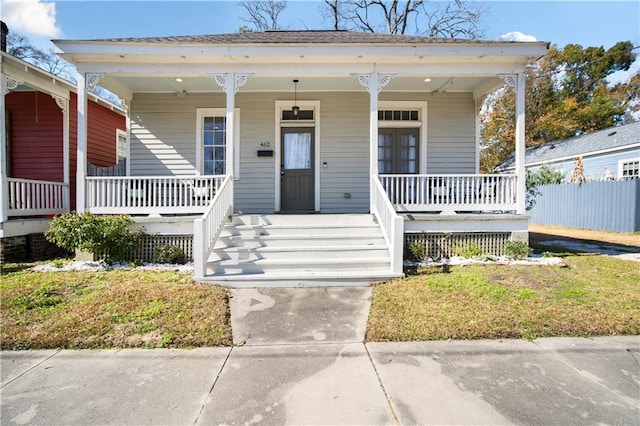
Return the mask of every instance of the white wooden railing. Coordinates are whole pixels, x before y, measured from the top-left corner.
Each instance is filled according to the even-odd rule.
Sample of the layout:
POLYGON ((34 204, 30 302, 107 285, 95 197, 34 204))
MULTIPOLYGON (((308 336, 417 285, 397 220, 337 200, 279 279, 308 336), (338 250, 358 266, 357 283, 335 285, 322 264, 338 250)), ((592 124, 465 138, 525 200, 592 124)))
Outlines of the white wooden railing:
POLYGON ((69 212, 69 185, 65 183, 15 178, 7 178, 8 184, 8 193, 7 212, 8 216, 27 216, 48 215, 69 212))
POLYGON ((376 217, 380 225, 391 254, 391 273, 400 275, 403 271, 404 219, 397 214, 377 176, 371 176, 371 206, 372 212, 376 217))
POLYGON ((207 260, 226 222, 229 215, 233 213, 233 203, 234 195, 233 180, 232 176, 226 176, 218 189, 214 198, 202 216, 194 221, 194 247, 193 251, 194 263, 194 274, 196 278, 203 278, 206 274, 206 268, 207 260))
POLYGON ((381 183, 396 211, 438 211, 445 212, 468 211, 505 211, 517 209, 517 202, 516 175, 478 174, 480 175, 431 175, 390 174, 380 175, 381 183))
POLYGON ((86 177, 86 207, 91 213, 102 214, 161 214, 200 213, 205 212, 226 176, 220 175, 210 176, 101 176, 86 177))

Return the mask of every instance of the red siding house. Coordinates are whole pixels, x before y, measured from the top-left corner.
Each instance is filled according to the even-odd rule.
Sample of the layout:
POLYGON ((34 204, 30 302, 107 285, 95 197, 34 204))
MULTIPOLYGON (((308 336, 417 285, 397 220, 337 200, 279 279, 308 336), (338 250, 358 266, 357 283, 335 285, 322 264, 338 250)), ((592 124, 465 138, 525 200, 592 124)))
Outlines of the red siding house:
MULTIPOLYGON (((48 228, 52 215, 75 210, 77 157, 77 97, 75 85, 4 52, 0 52, 2 103, 0 165, 0 235, 3 255, 16 250, 37 255, 39 244, 34 241, 42 239, 42 232, 48 228)), ((125 112, 118 107, 96 96, 90 96, 88 102, 87 141, 87 162, 95 166, 106 167, 115 165, 126 153, 121 150, 126 139, 126 125, 125 112), (118 153, 118 137, 121 141, 121 149, 118 153)))

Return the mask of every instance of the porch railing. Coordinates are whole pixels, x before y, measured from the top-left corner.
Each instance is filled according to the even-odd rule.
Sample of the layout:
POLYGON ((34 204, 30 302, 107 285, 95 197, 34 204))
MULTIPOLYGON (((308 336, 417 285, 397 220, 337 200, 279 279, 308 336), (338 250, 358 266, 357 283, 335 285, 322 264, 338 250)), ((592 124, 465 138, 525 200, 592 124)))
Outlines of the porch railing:
POLYGON ((388 247, 389 247, 391 258, 391 273, 400 275, 403 271, 403 253, 404 223, 403 218, 397 214, 386 193, 378 177, 372 175, 371 180, 371 200, 372 212, 376 217, 381 227, 388 247))
POLYGON ((226 177, 222 175, 209 176, 96 176, 86 177, 86 207, 90 212, 98 214, 167 214, 190 213, 204 213, 226 177))
POLYGON ((69 185, 65 183, 15 178, 7 178, 8 184, 8 197, 7 212, 8 216, 34 216, 64 213, 69 211, 69 185))
POLYGON ((194 221, 194 271, 196 278, 203 278, 206 274, 206 268, 207 260, 224 226, 228 216, 233 212, 234 189, 232 176, 226 176, 218 189, 214 198, 202 216, 194 221))
POLYGON ((467 211, 505 211, 517 209, 516 190, 517 175, 484 174, 474 175, 432 175, 388 174, 380 176, 381 183, 396 211, 440 211, 444 212, 467 211))

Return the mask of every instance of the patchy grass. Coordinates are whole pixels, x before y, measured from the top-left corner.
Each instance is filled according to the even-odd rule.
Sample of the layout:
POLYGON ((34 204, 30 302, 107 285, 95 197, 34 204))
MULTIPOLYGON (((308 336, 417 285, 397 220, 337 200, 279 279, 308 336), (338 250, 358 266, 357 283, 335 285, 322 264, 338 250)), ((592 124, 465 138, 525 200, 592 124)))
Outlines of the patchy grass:
POLYGON ((227 345, 231 343, 231 335, 227 294, 222 287, 195 283, 189 275, 172 272, 142 271, 74 272, 34 272, 24 269, 24 265, 8 265, 3 271, 0 287, 0 335, 3 349, 85 348, 138 347, 195 347, 227 345))
POLYGON ((640 334, 640 269, 637 263, 604 256, 567 256, 568 268, 537 266, 485 266, 451 267, 449 273, 433 268, 423 274, 379 285, 374 288, 372 305, 368 324, 367 341, 411 341, 447 339, 510 338, 533 338, 547 336, 581 336, 627 334, 640 334))

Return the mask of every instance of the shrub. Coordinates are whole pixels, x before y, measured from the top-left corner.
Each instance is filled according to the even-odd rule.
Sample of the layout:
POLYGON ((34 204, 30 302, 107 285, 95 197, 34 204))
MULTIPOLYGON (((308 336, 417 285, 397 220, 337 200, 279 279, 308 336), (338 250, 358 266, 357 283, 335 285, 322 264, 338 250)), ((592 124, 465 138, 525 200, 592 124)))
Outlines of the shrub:
POLYGON ((417 241, 415 242, 409 243, 405 251, 405 255, 406 259, 414 262, 421 261, 426 257, 426 246, 425 242, 421 241, 417 241))
POLYGON ((184 252, 182 248, 176 245, 160 245, 155 251, 153 258, 154 263, 184 264, 187 262, 186 254, 184 252))
POLYGON ((143 232, 139 231, 132 232, 127 228, 131 221, 128 215, 114 215, 96 216, 87 212, 79 213, 73 212, 57 216, 53 219, 50 229, 44 234, 48 240, 69 251, 82 250, 104 257, 107 261, 126 260, 127 255, 132 251, 143 232))
POLYGON ((464 258, 470 258, 477 257, 481 256, 483 251, 481 247, 478 243, 472 242, 463 243, 457 244, 452 248, 454 255, 463 257, 464 258))
POLYGON ((527 243, 516 241, 507 241, 504 245, 504 251, 506 256, 512 259, 517 259, 515 260, 526 258, 532 251, 532 250, 527 243))

